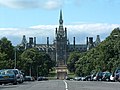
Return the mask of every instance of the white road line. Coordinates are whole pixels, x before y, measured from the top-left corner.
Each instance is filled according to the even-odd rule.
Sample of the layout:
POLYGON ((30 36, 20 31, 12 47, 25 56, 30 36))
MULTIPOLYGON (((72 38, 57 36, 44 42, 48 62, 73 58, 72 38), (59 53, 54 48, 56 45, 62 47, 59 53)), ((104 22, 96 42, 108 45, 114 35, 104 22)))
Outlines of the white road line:
POLYGON ((65 85, 65 89, 68 90, 68 85, 66 81, 64 80, 65 85))

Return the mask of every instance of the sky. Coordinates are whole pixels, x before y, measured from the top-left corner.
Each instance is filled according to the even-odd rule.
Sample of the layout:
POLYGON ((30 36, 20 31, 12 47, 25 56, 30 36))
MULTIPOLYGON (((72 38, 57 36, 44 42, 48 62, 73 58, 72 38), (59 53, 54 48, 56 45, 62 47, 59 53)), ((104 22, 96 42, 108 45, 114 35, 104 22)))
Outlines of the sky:
POLYGON ((63 13, 64 27, 67 27, 68 33, 68 40, 69 38, 71 45, 73 42, 73 37, 76 37, 76 43, 81 44, 85 44, 86 40, 86 37, 93 37, 95 41, 96 40, 96 36, 100 34, 101 41, 105 40, 105 38, 109 36, 112 30, 120 26, 120 10, 119 12, 120 6, 120 0, 0 0, 0 38, 5 37, 6 37, 14 44, 12 45, 17 45, 21 43, 22 37, 24 35, 26 35, 27 41, 29 37, 37 37, 37 43, 42 44, 42 43, 46 43, 46 37, 50 37, 50 43, 52 43, 55 38, 55 28, 59 26, 59 13, 61 8, 63 13))

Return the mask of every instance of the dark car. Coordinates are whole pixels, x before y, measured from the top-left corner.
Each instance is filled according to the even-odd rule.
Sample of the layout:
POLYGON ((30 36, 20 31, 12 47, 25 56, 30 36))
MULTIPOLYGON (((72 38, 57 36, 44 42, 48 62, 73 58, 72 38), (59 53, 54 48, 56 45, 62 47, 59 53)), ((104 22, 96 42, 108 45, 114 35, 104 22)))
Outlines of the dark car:
POLYGON ((85 81, 91 81, 92 80, 91 75, 87 75, 85 78, 85 81))
POLYGON ((9 69, 3 69, 5 70, 0 70, 0 84, 3 85, 1 84, 13 83, 13 85, 16 85, 17 83, 17 79, 15 73, 14 74, 13 70, 9 69))
POLYGON ((115 80, 120 82, 120 73, 119 71, 116 75, 115 79, 117 79, 115 80))
POLYGON ((120 75, 120 67, 116 69, 114 73, 115 81, 119 81, 120 75))
POLYGON ((102 80, 105 81, 110 81, 110 79, 111 73, 107 71, 102 73, 104 74, 103 75, 102 80))
POLYGON ((94 81, 102 81, 103 73, 104 72, 99 72, 97 73, 96 74, 94 78, 93 77, 94 81))
POLYGON ((40 76, 40 77, 37 78, 38 81, 41 81, 46 80, 44 81, 48 80, 48 78, 40 76))

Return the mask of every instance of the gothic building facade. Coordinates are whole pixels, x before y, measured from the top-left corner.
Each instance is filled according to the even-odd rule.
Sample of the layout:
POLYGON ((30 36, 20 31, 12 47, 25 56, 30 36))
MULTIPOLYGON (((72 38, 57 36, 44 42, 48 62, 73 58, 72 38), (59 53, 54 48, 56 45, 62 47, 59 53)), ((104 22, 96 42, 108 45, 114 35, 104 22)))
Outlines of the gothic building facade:
POLYGON ((24 47, 24 49, 35 47, 41 52, 45 52, 49 54, 50 55, 52 60, 56 60, 56 64, 57 66, 66 65, 66 61, 70 53, 74 51, 83 52, 84 52, 96 46, 100 43, 100 38, 98 34, 95 42, 93 42, 93 37, 87 37, 86 40, 86 44, 76 44, 75 39, 75 37, 73 37, 73 44, 70 44, 69 40, 67 36, 67 30, 66 26, 65 29, 63 25, 62 10, 60 10, 60 16, 59 23, 59 27, 55 29, 55 39, 53 43, 51 45, 49 42, 49 37, 47 37, 46 44, 37 44, 36 41, 36 37, 29 37, 29 41, 27 41, 25 35, 23 35, 23 38, 21 43, 20 46, 24 47))

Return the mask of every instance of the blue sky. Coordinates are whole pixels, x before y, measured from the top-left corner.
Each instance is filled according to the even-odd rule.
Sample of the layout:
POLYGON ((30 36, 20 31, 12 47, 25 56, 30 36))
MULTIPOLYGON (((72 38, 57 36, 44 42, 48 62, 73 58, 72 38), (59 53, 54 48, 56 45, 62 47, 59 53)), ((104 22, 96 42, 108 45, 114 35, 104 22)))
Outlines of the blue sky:
POLYGON ((120 0, 0 0, 0 38, 5 36, 6 37, 15 45, 20 43, 23 35, 25 34, 27 38, 32 36, 36 36, 37 38, 37 43, 46 43, 46 37, 49 36, 50 38, 50 42, 52 43, 54 36, 55 28, 58 27, 59 13, 60 9, 64 10, 63 11, 64 26, 68 28, 68 37, 71 43, 74 36, 76 37, 76 43, 85 43, 85 39, 87 36, 89 37, 93 36, 95 41, 95 39, 97 34, 99 34, 101 38, 101 40, 104 40, 110 33, 115 27, 119 27, 120 25, 120 11, 119 13, 120 5, 120 0))

